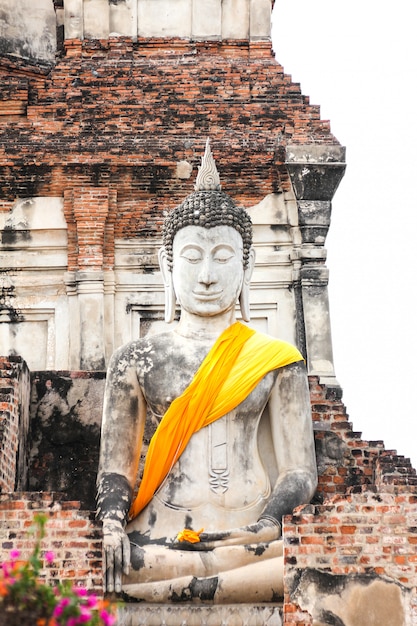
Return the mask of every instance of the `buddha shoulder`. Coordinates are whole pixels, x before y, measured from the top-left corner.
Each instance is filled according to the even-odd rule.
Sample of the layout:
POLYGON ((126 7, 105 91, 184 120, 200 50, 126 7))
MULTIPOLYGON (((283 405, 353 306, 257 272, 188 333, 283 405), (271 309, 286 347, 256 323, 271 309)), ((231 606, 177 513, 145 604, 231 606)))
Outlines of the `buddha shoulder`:
POLYGON ((146 374, 155 369, 159 369, 162 364, 170 365, 184 366, 187 360, 187 353, 189 353, 192 361, 196 360, 197 362, 204 356, 207 351, 207 346, 202 346, 201 355, 199 354, 200 350, 197 349, 174 332, 170 331, 149 336, 132 341, 117 349, 113 355, 109 367, 110 374, 122 374, 132 368, 141 373, 146 374))

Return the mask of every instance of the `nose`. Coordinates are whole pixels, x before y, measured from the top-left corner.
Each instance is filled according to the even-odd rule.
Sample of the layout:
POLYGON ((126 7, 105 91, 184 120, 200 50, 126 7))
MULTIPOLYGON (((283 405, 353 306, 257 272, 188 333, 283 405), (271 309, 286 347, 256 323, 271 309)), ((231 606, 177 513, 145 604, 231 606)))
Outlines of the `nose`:
POLYGON ((211 259, 206 257, 203 261, 201 267, 198 279, 201 284, 208 286, 216 282, 217 282, 217 278, 215 268, 211 259))

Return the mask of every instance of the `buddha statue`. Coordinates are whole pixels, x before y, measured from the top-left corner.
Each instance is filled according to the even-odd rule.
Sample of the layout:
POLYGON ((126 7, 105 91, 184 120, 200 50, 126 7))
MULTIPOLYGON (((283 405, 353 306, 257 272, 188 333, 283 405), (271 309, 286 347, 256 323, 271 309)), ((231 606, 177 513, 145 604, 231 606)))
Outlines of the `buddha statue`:
POLYGON ((250 216, 222 191, 218 173, 208 142, 194 190, 166 219, 159 259, 165 290, 167 323, 173 321, 177 300, 180 307, 180 322, 171 330, 135 340, 115 351, 109 364, 104 403, 97 499, 97 516, 103 523, 106 590, 140 601, 165 603, 179 601, 222 603, 275 601, 283 595, 281 519, 298 505, 309 502, 315 492, 317 477, 307 376, 303 358, 294 346, 259 332, 236 320, 236 302, 240 303, 242 321, 249 322, 249 286, 255 260, 250 216))

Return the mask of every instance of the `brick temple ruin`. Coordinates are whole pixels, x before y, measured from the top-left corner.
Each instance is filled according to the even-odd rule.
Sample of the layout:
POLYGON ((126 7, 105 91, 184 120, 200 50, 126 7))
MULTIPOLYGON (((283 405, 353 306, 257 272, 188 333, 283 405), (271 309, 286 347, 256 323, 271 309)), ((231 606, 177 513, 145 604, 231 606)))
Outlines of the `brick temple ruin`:
POLYGON ((225 191, 252 215, 257 263, 252 284, 252 322, 255 327, 297 344, 308 364, 320 486, 313 502, 284 519, 285 595, 283 604, 243 607, 130 607, 123 618, 125 624, 234 624, 337 625, 417 625, 417 477, 408 460, 377 441, 364 441, 349 420, 333 365, 325 242, 330 223, 332 199, 345 170, 345 150, 331 133, 330 126, 275 59, 270 41, 271 0, 40 0, 34 9, 28 0, 0 0, 0 354, 0 546, 3 557, 13 547, 30 550, 27 531, 37 510, 48 514, 47 544, 56 554, 55 562, 45 567, 46 579, 66 578, 100 592, 102 581, 101 530, 94 518, 94 498, 106 364, 115 347, 162 327, 164 296, 157 260, 163 216, 191 192, 206 140, 209 136, 225 191))

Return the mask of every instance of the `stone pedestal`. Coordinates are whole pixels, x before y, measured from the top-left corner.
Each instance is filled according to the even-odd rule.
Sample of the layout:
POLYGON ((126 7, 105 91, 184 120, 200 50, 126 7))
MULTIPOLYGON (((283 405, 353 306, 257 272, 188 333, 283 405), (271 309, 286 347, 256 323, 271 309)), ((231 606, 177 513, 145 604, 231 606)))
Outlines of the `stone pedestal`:
POLYGON ((122 606, 118 613, 118 626, 252 626, 282 626, 281 614, 282 604, 255 604, 210 605, 176 604, 163 605, 155 604, 133 603, 122 606))

